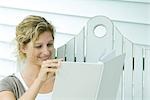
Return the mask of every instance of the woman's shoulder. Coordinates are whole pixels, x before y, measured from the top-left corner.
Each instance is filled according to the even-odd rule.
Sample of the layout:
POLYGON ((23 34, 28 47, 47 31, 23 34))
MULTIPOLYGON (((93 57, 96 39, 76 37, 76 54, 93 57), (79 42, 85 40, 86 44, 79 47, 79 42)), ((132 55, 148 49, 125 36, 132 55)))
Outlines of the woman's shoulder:
POLYGON ((0 81, 1 84, 5 82, 8 83, 6 82, 10 83, 12 80, 16 80, 18 78, 13 74, 2 78, 0 81))
POLYGON ((22 84, 18 78, 13 74, 11 75, 10 75, 4 78, 0 81, 0 92, 3 91, 10 91, 14 93, 17 98, 21 96, 25 91, 25 90, 22 84))
POLYGON ((3 89, 10 90, 12 89, 12 85, 15 81, 16 80, 14 74, 7 76, 0 80, 0 91, 5 90, 3 89))
POLYGON ((8 75, 10 76, 3 77, 0 81, 0 85, 4 83, 8 83, 6 82, 10 83, 9 82, 14 75, 8 75))

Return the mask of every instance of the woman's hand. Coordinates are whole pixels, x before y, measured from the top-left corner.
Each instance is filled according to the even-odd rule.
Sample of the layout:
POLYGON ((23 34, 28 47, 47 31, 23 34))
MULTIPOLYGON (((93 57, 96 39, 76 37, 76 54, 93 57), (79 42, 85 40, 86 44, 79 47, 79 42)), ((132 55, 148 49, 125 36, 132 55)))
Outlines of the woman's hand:
POLYGON ((41 82, 45 82, 47 79, 52 78, 52 80, 55 76, 55 74, 58 70, 60 66, 62 59, 51 59, 49 60, 43 61, 41 67, 38 77, 38 78, 41 82))

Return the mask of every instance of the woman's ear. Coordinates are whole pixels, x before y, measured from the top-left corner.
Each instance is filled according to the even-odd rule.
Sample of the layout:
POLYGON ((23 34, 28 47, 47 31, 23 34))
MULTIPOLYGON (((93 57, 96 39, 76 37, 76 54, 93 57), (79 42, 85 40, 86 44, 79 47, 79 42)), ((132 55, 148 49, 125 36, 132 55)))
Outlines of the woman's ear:
POLYGON ((27 44, 22 44, 20 47, 21 52, 26 53, 27 53, 27 44))

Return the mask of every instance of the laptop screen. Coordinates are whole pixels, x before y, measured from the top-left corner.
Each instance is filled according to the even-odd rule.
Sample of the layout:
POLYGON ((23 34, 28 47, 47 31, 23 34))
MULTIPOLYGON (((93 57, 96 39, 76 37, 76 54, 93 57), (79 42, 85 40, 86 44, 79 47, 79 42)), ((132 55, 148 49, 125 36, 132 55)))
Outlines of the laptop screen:
POLYGON ((116 57, 115 57, 112 59, 104 63, 103 75, 102 76, 100 85, 98 94, 97 95, 97 99, 95 100, 116 100, 116 98, 118 91, 119 86, 121 77, 123 73, 123 67, 125 56, 125 54, 121 55, 120 55, 116 57))
POLYGON ((55 100, 115 100, 118 90, 119 85, 123 70, 123 66, 125 55, 126 54, 124 54, 113 58, 103 63, 102 62, 96 63, 91 63, 67 62, 63 62, 59 71, 56 75, 56 78, 53 91, 52 99, 55 100))

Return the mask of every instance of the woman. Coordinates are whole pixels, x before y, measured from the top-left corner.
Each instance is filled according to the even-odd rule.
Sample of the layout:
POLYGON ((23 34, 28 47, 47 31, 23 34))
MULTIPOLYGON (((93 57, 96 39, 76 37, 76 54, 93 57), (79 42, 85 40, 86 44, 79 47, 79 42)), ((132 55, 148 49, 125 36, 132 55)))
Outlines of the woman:
POLYGON ((30 15, 31 16, 26 17, 16 28, 16 36, 18 51, 19 57, 22 61, 26 61, 23 67, 23 70, 18 73, 9 76, 3 79, 0 83, 0 99, 3 100, 17 100, 15 99, 24 100, 29 100, 40 99, 46 100, 46 98, 50 100, 53 88, 55 76, 55 74, 58 69, 60 65, 61 60, 57 59, 52 59, 52 57, 54 50, 54 27, 44 18, 43 17, 30 15))

